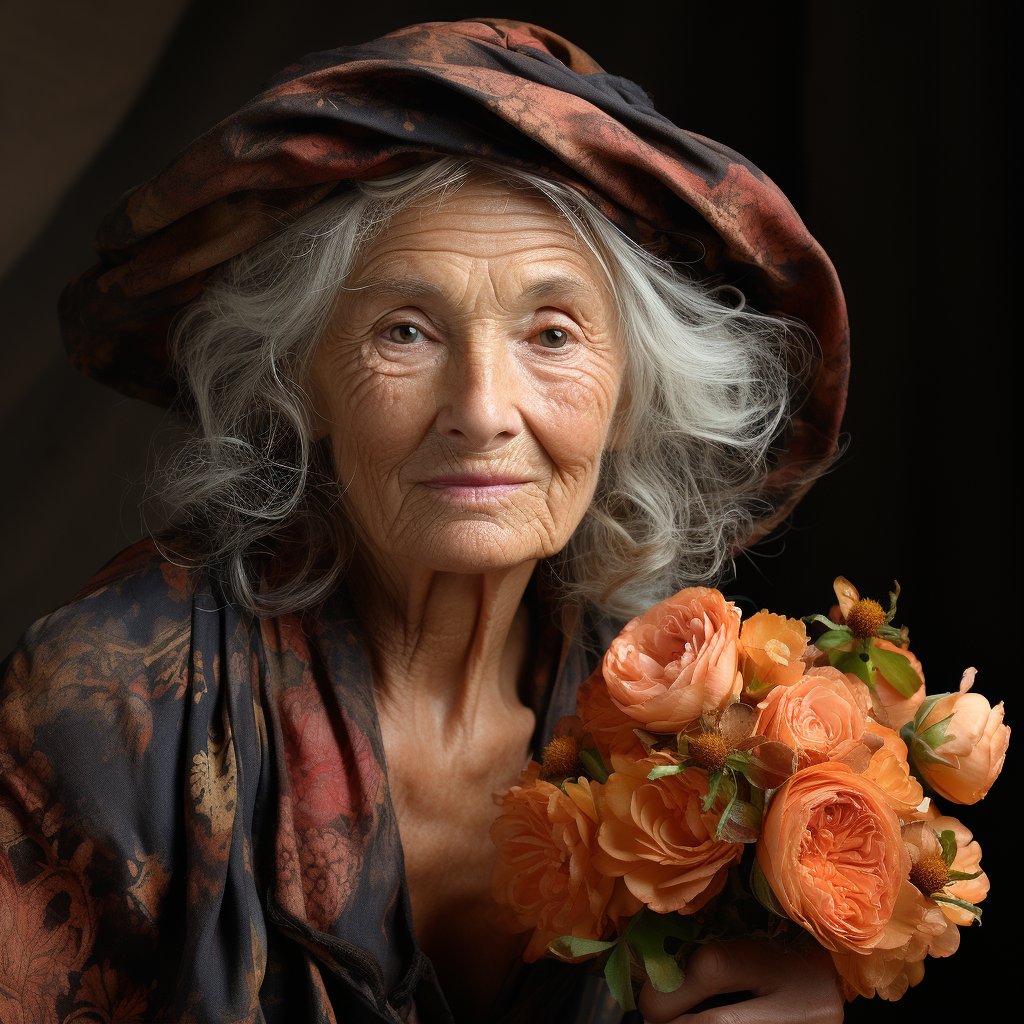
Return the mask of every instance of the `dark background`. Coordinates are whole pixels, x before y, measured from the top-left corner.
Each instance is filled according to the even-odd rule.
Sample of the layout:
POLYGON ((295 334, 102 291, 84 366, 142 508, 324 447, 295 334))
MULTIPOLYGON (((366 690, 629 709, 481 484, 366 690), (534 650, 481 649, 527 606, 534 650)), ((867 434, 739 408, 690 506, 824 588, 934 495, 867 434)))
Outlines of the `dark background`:
MULTIPOLYGON (((954 689, 965 666, 978 666, 977 688, 996 703, 1016 681, 1002 637, 1018 636, 1015 485, 1018 461, 1011 451, 1020 390, 1011 364, 1010 219, 1020 189, 1009 173, 1006 36, 984 7, 947 3, 573 4, 553 0, 492 5, 434 2, 367 3, 170 0, 145 5, 96 0, 85 4, 44 3, 16 19, 2 55, 3 116, 18 122, 5 163, 4 213, 17 220, 0 289, 2 459, 0 645, 4 654, 28 624, 70 596, 108 557, 143 534, 139 485, 156 448, 174 433, 162 413, 77 376, 65 362, 56 322, 55 300, 69 278, 92 261, 90 238, 102 215, 123 191, 159 170, 174 152, 254 94, 265 79, 303 53, 367 40, 407 24, 487 14, 537 22, 580 44, 609 71, 640 82, 672 121, 744 152, 784 189, 835 263, 849 302, 853 358, 845 456, 805 499, 786 526, 739 561, 737 578, 723 589, 746 606, 798 614, 829 610, 832 578, 841 573, 882 602, 895 577, 903 589, 898 620, 908 624, 931 691, 954 689)), ((982 930, 963 931, 961 950, 951 961, 930 960, 925 982, 895 1005, 859 1000, 847 1010, 848 1021, 897 1020, 897 1014, 978 1014, 1009 989, 1001 960, 1017 900, 1010 833, 1000 813, 1013 788, 1006 774, 986 801, 959 815, 981 841, 993 887, 982 930)))

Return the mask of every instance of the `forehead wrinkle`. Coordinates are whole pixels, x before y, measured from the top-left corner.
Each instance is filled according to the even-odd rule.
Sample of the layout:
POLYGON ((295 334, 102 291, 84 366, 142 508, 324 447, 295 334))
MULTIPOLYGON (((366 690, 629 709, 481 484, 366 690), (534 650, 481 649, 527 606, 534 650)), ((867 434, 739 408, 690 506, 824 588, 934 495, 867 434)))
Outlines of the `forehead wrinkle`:
MULTIPOLYGON (((350 286, 345 290, 356 293, 352 298, 356 301, 369 301, 394 295, 409 299, 431 298, 457 306, 461 298, 449 287, 450 281, 440 284, 425 278, 403 275, 395 277, 376 277, 365 284, 350 286)), ((572 306, 587 301, 601 303, 602 296, 596 284, 586 282, 571 274, 555 272, 530 282, 515 300, 515 305, 529 305, 542 300, 553 302, 563 301, 572 306)), ((512 268, 488 268, 488 276, 495 299, 503 291, 502 282, 512 268)))

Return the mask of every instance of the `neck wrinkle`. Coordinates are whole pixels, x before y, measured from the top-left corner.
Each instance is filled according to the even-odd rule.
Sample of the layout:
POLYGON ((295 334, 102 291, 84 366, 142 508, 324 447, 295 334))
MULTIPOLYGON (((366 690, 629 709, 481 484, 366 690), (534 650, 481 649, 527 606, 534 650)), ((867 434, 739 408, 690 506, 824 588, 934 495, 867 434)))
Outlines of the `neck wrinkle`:
POLYGON ((373 645, 375 685, 379 705, 389 714, 426 716, 444 733, 465 734, 482 713, 523 707, 520 684, 530 642, 530 618, 523 599, 536 565, 532 562, 499 571, 479 574, 462 574, 412 570, 399 582, 391 578, 386 586, 372 577, 360 579, 354 589, 361 594, 356 611, 373 645))

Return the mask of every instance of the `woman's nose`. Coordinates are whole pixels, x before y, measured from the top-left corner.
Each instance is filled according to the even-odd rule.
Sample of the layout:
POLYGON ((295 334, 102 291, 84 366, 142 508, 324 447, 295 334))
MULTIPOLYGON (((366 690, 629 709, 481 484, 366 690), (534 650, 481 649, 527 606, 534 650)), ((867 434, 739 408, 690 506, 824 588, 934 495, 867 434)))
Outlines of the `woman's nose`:
POLYGON ((436 427, 444 437, 479 450, 487 450, 505 444, 523 430, 523 421, 519 405, 519 382, 514 359, 504 338, 467 345, 447 362, 441 391, 436 427))

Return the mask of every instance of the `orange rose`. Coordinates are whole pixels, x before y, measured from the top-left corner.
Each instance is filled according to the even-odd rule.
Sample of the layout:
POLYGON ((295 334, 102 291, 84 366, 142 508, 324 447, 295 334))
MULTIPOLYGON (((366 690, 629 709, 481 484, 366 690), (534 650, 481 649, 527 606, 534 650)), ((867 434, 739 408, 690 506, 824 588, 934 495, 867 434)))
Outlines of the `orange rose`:
POLYGON ((890 726, 897 731, 912 719, 926 695, 923 669, 918 659, 908 650, 881 638, 876 637, 872 641, 876 647, 901 654, 909 660, 911 665, 922 680, 922 684, 909 698, 905 697, 894 687, 890 684, 881 671, 876 670, 876 692, 887 713, 890 726))
POLYGON ((896 732, 869 719, 867 723, 866 733, 882 741, 873 753, 863 776, 873 782, 885 793, 890 805, 900 818, 905 821, 919 817, 918 809, 925 798, 920 784, 910 773, 907 746, 896 732))
POLYGON ((756 850, 759 866, 787 914, 831 950, 859 952, 894 944, 886 929, 910 869, 910 859, 900 834, 900 823, 880 789, 842 764, 826 762, 802 769, 781 786, 769 804, 756 850))
POLYGON ((603 672, 610 695, 620 709, 651 731, 669 733, 685 729, 703 713, 722 709, 740 694, 743 679, 738 670, 739 611, 719 591, 695 586, 684 590, 631 621, 614 641, 603 659, 603 672))
POLYGON ((601 822, 594 862, 599 870, 608 876, 623 876, 630 892, 657 913, 693 913, 724 888, 729 866, 741 858, 744 844, 722 842, 714 839, 722 808, 702 812, 701 805, 708 792, 707 776, 700 770, 690 769, 652 781, 646 778, 651 769, 667 761, 654 757, 636 761, 613 755, 614 772, 597 796, 601 822))
POLYGON ((576 714, 582 722, 585 729, 592 735, 603 758, 609 763, 610 754, 615 753, 638 759, 645 756, 645 750, 633 731, 639 723, 624 713, 611 699, 600 666, 577 691, 577 701, 576 714))
POLYGON ((503 919, 513 932, 535 928, 523 957, 530 963, 540 957, 551 940, 565 934, 599 940, 615 932, 617 916, 630 916, 640 908, 614 879, 604 876, 595 866, 591 855, 596 846, 598 822, 593 793, 601 787, 582 778, 579 783, 565 782, 565 791, 537 777, 542 767, 533 761, 518 781, 501 800, 503 811, 491 826, 490 835, 498 850, 491 881, 493 898, 504 908, 503 919))
POLYGON ((870 700, 865 685, 858 680, 851 680, 837 669, 830 667, 811 667, 807 674, 788 687, 780 686, 772 690, 758 706, 761 713, 756 731, 769 739, 784 743, 796 750, 800 767, 850 755, 860 745, 865 728, 870 700))
POLYGON ((908 880, 912 859, 902 838, 900 824, 882 790, 843 764, 827 762, 807 767, 787 780, 771 800, 756 851, 758 864, 785 912, 832 952, 848 998, 861 994, 897 998, 921 977, 915 963, 928 954, 947 955, 956 949, 955 927, 908 880))
POLYGON ((764 610, 743 621, 740 633, 740 646, 741 668, 745 688, 750 689, 756 677, 758 688, 793 685, 806 669, 803 658, 808 642, 805 624, 801 620, 788 618, 764 610))
POLYGON ((935 754, 953 763, 949 765, 930 763, 924 758, 917 759, 917 770, 923 781, 940 796, 958 804, 973 804, 985 796, 1002 770, 1011 730, 1003 724, 1004 709, 1001 701, 994 709, 981 694, 969 692, 974 682, 975 669, 965 671, 958 691, 938 701, 915 732, 919 736, 952 715, 941 742, 934 746, 935 754))

